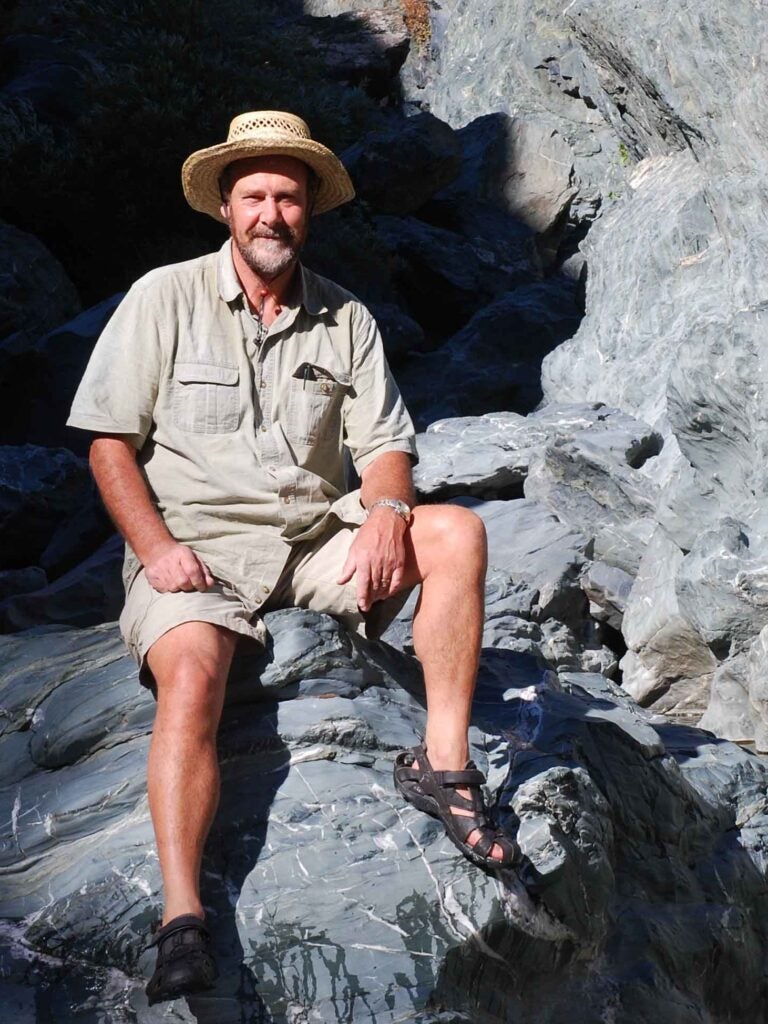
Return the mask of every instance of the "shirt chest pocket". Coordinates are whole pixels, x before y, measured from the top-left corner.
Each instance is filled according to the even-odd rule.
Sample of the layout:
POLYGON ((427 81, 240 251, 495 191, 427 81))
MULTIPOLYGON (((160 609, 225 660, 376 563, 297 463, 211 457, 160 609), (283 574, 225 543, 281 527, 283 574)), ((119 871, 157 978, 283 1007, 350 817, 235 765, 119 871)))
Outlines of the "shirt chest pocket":
POLYGON ((172 397, 173 418, 176 425, 184 431, 206 434, 218 434, 234 432, 240 424, 240 402, 239 371, 237 367, 200 363, 176 363, 173 370, 172 397))
POLYGON ((344 399, 351 388, 351 376, 346 372, 309 363, 302 363, 294 372, 290 380, 290 390, 288 408, 289 419, 288 430, 291 439, 300 444, 312 445, 324 442, 339 443, 341 435, 341 407, 344 399))

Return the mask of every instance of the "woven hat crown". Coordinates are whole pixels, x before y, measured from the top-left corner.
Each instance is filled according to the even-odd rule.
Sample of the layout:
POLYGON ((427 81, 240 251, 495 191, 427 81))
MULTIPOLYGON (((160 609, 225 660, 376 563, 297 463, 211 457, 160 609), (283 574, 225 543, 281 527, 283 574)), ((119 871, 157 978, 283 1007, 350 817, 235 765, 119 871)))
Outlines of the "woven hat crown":
POLYGON ((236 116, 230 124, 227 142, 233 142, 265 132, 272 136, 278 133, 290 135, 297 138, 307 139, 311 138, 308 126, 300 117, 283 112, 269 111, 247 113, 236 116))

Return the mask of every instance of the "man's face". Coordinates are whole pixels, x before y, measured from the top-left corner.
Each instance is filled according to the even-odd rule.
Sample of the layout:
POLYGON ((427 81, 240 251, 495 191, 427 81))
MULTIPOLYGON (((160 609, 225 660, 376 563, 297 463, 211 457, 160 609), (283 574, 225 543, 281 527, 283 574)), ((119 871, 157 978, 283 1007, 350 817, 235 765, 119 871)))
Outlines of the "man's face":
POLYGON ((222 204, 221 211, 228 223, 232 237, 245 263, 263 280, 270 281, 289 269, 297 259, 307 237, 309 217, 308 188, 308 169, 304 163, 292 157, 270 156, 238 161, 232 178, 230 195, 222 204))

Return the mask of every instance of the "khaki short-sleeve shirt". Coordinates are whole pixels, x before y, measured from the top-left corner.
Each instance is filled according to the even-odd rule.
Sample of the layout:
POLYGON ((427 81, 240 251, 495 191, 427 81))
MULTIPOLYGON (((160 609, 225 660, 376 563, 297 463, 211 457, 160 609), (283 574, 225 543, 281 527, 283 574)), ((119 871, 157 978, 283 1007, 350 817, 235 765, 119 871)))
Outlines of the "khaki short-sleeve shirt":
MULTIPOLYGON (((359 473, 384 451, 404 451, 417 461, 413 425, 387 365, 379 332, 371 315, 352 294, 300 265, 284 309, 266 333, 250 309, 235 271, 229 239, 218 253, 153 271, 132 286, 99 339, 75 397, 68 425, 95 432, 124 435, 138 449, 138 461, 158 510, 175 539, 195 549, 217 578, 236 584, 255 605, 266 600, 288 558, 293 543, 321 534, 330 514, 352 523, 365 518, 356 493, 347 494, 345 450, 359 473)), ((125 560, 127 583, 140 566, 130 549, 125 560)))

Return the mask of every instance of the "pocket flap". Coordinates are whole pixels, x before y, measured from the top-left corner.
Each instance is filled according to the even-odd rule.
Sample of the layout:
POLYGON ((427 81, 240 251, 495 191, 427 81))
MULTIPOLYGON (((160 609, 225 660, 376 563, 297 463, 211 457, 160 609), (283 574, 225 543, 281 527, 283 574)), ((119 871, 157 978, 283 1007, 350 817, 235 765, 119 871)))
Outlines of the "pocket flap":
POLYGON ((197 363, 176 363, 174 367, 174 378, 182 383, 211 383, 227 385, 237 385, 239 378, 239 369, 235 367, 197 363))
POLYGON ((304 381, 319 382, 334 382, 346 388, 350 386, 352 379, 350 374, 342 370, 334 368, 328 368, 306 362, 300 365, 293 373, 293 377, 304 381))

